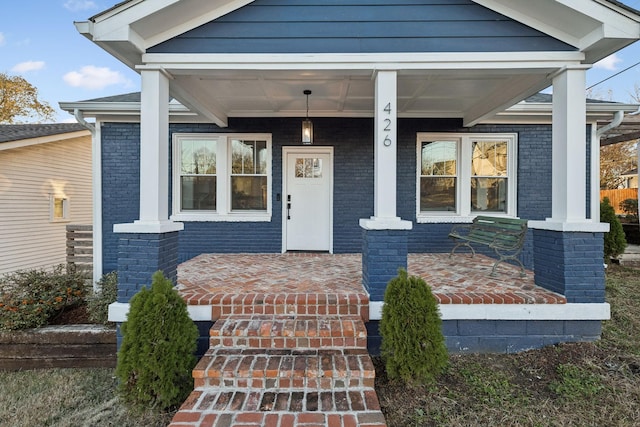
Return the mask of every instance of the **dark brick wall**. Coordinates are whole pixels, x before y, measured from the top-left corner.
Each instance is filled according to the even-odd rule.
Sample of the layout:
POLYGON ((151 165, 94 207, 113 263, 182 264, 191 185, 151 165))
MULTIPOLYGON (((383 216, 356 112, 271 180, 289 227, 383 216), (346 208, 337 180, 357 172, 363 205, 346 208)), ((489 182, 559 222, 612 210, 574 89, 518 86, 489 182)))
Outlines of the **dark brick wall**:
MULTIPOLYGON (((518 134, 518 216, 528 219, 542 220, 551 215, 551 127, 542 125, 482 125, 469 129, 463 128, 458 119, 400 119, 398 127, 398 216, 415 223, 408 237, 408 252, 448 252, 453 245, 447 237, 451 224, 415 224, 416 183, 416 132, 514 132, 518 134)), ((272 158, 272 221, 258 223, 186 222, 179 239, 179 262, 184 261, 204 252, 281 252, 281 203, 275 200, 282 188, 282 146, 299 145, 300 133, 300 118, 232 119, 228 128, 222 129, 210 124, 172 124, 169 132, 269 132, 273 135, 272 158)), ((334 146, 334 252, 339 253, 353 253, 362 251, 362 232, 358 220, 373 215, 373 121, 369 119, 350 119, 316 118, 314 124, 316 146, 334 146)), ((117 269, 117 248, 118 236, 112 232, 113 224, 134 222, 139 216, 139 124, 106 123, 102 125, 103 185, 103 236, 104 240, 103 263, 105 272, 117 269)), ((527 267, 533 267, 532 238, 527 238, 522 258, 527 267)))
POLYGON ((569 232, 561 232, 546 230, 534 230, 534 253, 536 269, 535 280, 537 285, 561 294, 565 295, 568 303, 601 303, 605 301, 605 280, 603 256, 604 247, 603 233, 569 232))
POLYGON ((102 159, 102 200, 103 220, 102 224, 103 242, 103 269, 105 273, 118 270, 118 247, 119 235, 113 232, 113 225, 120 223, 130 223, 139 218, 140 128, 138 124, 122 123, 109 123, 102 125, 101 132, 102 143, 101 147, 102 159))
POLYGON ((396 277, 399 268, 407 269, 407 239, 408 231, 404 230, 363 230, 362 234, 363 246, 362 251, 363 255, 362 260, 362 279, 363 285, 370 295, 370 301, 382 301, 387 284, 392 278, 396 277))
MULTIPOLYGON (((601 321, 569 321, 555 320, 535 321, 520 320, 516 321, 502 320, 444 320, 442 324, 442 330, 449 353, 515 353, 565 342, 586 342, 598 340, 601 334, 601 321)), ((379 321, 367 322, 368 346, 370 354, 380 354, 381 337, 379 331, 379 321)))
POLYGON ((118 302, 125 303, 130 301, 131 297, 143 288, 150 286, 152 276, 156 271, 161 270, 165 276, 175 284, 177 280, 178 248, 178 231, 169 233, 153 234, 119 233, 118 262, 118 302))

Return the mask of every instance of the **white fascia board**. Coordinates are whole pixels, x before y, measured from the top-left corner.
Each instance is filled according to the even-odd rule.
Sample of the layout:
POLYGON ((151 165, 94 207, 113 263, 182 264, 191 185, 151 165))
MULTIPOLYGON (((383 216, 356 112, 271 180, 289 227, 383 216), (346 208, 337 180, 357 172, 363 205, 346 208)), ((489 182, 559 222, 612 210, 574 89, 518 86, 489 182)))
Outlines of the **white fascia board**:
MULTIPOLYGON (((130 307, 130 303, 120 303, 116 302, 109 305, 108 310, 108 320, 111 322, 115 322, 119 323, 127 321, 127 318, 130 307)), ((212 321, 212 306, 208 305, 188 305, 187 310, 190 318, 194 321, 212 321)))
POLYGON ((640 37, 640 28, 637 23, 640 17, 613 5, 597 1, 571 0, 544 1, 516 0, 472 0, 477 3, 580 49, 585 50, 603 38, 617 38, 635 40, 640 37), (570 25, 567 25, 567 18, 570 13, 573 19, 570 25))
POLYGON ((24 139, 13 141, 4 142, 0 143, 0 151, 26 147, 36 145, 66 141, 77 138, 88 137, 91 135, 89 130, 80 130, 82 131, 77 131, 33 138, 24 139))
POLYGON ((555 70, 568 66, 579 64, 584 60, 584 53, 573 51, 571 52, 493 52, 483 53, 475 52, 453 53, 372 53, 350 54, 203 54, 144 54, 142 60, 149 67, 162 67, 173 74, 212 70, 360 70, 365 69, 388 70, 507 70, 555 70))
POLYGON ((153 1, 134 1, 123 3, 92 18, 95 24, 92 32, 95 38, 105 41, 117 41, 126 40, 126 33, 139 33, 143 49, 153 46, 227 14, 244 6, 255 0, 220 0, 213 2, 209 0, 155 0, 153 1))
MULTIPOLYGON (((610 305, 606 303, 587 304, 583 303, 572 303, 568 304, 442 304, 438 305, 442 320, 467 320, 542 321, 593 321, 610 319, 610 305)), ((212 321, 212 305, 188 305, 188 311, 190 318, 194 321, 212 321)), ((129 308, 129 303, 112 303, 109 307, 109 322, 122 322, 126 321, 129 308)), ((383 301, 370 301, 369 306, 369 316, 372 321, 381 320, 383 301)))
MULTIPOLYGON (((552 103, 534 103, 520 102, 499 113, 492 117, 481 121, 480 123, 517 123, 538 124, 551 123, 552 113, 552 103)), ((611 120, 614 114, 620 111, 628 114, 638 110, 638 105, 630 104, 602 103, 587 103, 587 121, 602 121, 611 120)))
MULTIPOLYGON (((169 28, 149 36, 146 41, 147 47, 154 46, 177 36, 221 17, 253 2, 255 0, 231 0, 218 5, 213 9, 200 14, 192 9, 189 17, 181 18, 178 12, 189 10, 187 7, 175 8, 166 13, 171 14, 170 18, 160 18, 164 21, 173 23, 169 28)), ((209 7, 210 1, 204 2, 202 7, 209 7)), ((153 27, 157 30, 157 25, 154 21, 153 27)))
MULTIPOLYGON (((610 305, 606 303, 570 303, 566 304, 439 304, 438 307, 443 321, 452 320, 485 320, 508 321, 579 321, 606 320, 610 319, 610 305)), ((369 306, 369 314, 370 320, 381 320, 384 301, 370 301, 369 306)))
MULTIPOLYGON (((72 113, 76 110, 82 111, 86 117, 107 116, 140 116, 140 102, 60 102, 59 105, 62 110, 72 113)), ((179 103, 173 102, 169 104, 169 111, 170 117, 177 117, 182 116, 203 119, 203 117, 193 112, 183 105, 179 103)))

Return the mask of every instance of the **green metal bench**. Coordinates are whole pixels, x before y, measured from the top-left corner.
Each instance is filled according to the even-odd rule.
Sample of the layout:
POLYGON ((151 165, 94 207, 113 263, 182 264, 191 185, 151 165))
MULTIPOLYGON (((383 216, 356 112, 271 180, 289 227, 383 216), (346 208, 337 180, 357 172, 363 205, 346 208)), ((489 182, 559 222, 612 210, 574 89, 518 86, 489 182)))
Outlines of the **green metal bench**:
POLYGON ((453 227, 449 235, 456 243, 449 256, 451 257, 459 246, 467 246, 472 252, 472 256, 475 255, 475 251, 471 244, 477 244, 487 246, 493 249, 499 258, 494 264, 490 275, 495 277, 496 267, 501 263, 508 260, 512 260, 519 264, 521 268, 521 277, 526 277, 525 268, 521 261, 517 258, 522 250, 527 231, 527 220, 501 217, 477 216, 470 225, 457 225, 453 227))

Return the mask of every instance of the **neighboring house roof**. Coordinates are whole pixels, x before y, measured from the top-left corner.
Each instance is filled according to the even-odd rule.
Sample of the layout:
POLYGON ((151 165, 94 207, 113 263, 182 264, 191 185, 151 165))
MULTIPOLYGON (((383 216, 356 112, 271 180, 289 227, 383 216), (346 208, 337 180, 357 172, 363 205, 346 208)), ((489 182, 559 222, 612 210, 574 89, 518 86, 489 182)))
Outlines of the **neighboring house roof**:
POLYGON ((634 176, 638 175, 638 168, 635 168, 621 174, 621 176, 634 176))
POLYGON ((0 125, 0 151, 32 145, 91 135, 89 130, 81 124, 75 123, 58 123, 56 124, 22 124, 0 125))
POLYGON ((86 130, 86 128, 80 124, 76 123, 59 123, 55 124, 22 124, 0 125, 0 143, 41 137, 61 134, 86 130))

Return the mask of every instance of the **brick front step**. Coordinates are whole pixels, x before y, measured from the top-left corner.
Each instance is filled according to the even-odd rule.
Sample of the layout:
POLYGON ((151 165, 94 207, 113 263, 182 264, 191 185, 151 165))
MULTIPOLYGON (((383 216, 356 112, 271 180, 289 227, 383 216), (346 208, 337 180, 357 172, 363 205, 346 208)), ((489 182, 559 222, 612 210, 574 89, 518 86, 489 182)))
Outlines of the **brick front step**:
POLYGON ((366 328, 360 317, 347 315, 342 316, 280 315, 236 315, 218 320, 210 330, 211 337, 210 342, 211 347, 295 349, 302 348, 337 348, 341 349, 358 348, 366 348, 367 342, 366 328))
POLYGON ((274 392, 257 389, 235 390, 222 391, 218 389, 196 390, 183 405, 172 421, 171 426, 213 426, 217 427, 240 426, 281 426, 279 427, 305 425, 339 427, 363 426, 378 427, 386 426, 375 391, 371 388, 355 390, 301 391, 284 391, 274 392))
POLYGON ((244 297, 228 296, 220 299, 221 315, 210 330, 210 348, 193 370, 195 389, 172 420, 171 427, 312 427, 387 427, 374 387, 375 369, 367 350, 367 335, 363 319, 368 318, 368 298, 365 305, 359 294, 332 299, 332 295, 320 295, 291 296, 280 299, 251 294, 244 297), (224 314, 224 307, 230 307, 231 313, 224 314))
POLYGON ((322 390, 349 387, 373 387, 375 375, 374 366, 366 350, 308 350, 230 349, 218 348, 209 350, 193 370, 196 389, 207 387, 224 387, 235 388, 250 387, 270 390, 277 389, 301 389, 322 390))
POLYGON ((188 304, 195 305, 212 305, 212 320, 233 315, 327 315, 345 315, 360 316, 366 323, 369 319, 369 296, 365 293, 342 294, 336 293, 295 293, 287 294, 257 293, 241 294, 235 295, 214 293, 203 295, 198 294, 185 296, 188 304))
POLYGON ((233 426, 242 427, 315 427, 319 426, 338 427, 386 427, 385 419, 380 411, 348 413, 327 413, 305 412, 298 413, 290 412, 273 412, 269 413, 251 412, 222 413, 216 412, 208 413, 207 412, 180 412, 169 427, 194 427, 198 426, 217 427, 229 427, 233 426))

